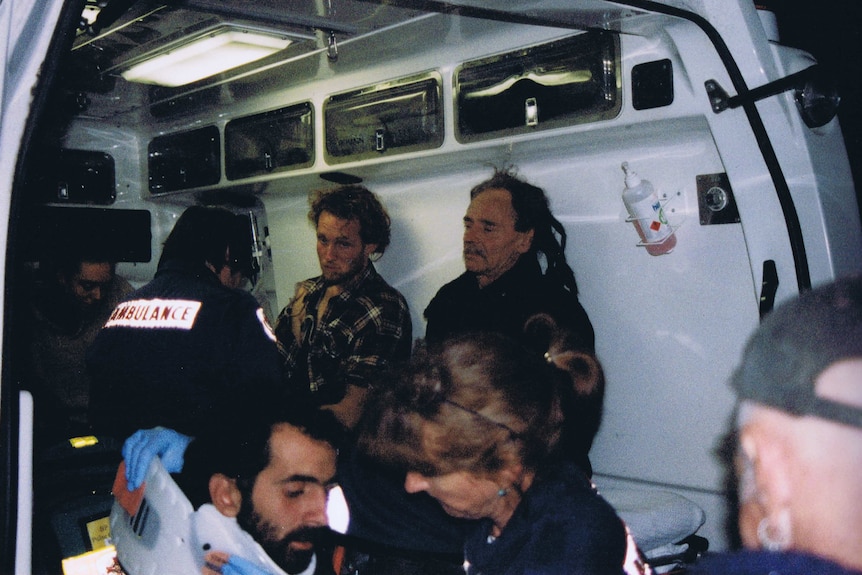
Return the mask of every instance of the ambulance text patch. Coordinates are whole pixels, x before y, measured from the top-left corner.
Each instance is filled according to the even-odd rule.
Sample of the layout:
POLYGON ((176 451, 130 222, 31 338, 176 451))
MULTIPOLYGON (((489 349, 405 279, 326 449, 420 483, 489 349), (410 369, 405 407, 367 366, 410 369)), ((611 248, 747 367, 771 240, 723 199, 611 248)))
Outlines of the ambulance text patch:
POLYGON ((150 328, 155 329, 191 329, 201 306, 201 302, 190 300, 172 300, 153 299, 149 300, 135 300, 121 303, 113 312, 105 325, 106 328, 112 327, 150 328))

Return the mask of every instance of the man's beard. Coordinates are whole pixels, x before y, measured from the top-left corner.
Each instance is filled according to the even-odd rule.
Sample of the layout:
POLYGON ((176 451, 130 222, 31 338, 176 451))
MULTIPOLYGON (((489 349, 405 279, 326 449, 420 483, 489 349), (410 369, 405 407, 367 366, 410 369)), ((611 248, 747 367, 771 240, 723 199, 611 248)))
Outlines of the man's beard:
POLYGON ((325 285, 342 285, 348 283, 364 271, 367 264, 367 262, 360 257, 350 261, 347 271, 335 274, 331 274, 328 278, 324 273, 324 281, 325 285))
POLYGON ((275 539, 278 528, 261 518, 252 505, 242 505, 237 516, 238 525, 253 537, 253 538, 279 567, 289 574, 299 573, 308 568, 315 551, 331 534, 331 530, 327 527, 316 527, 306 526, 298 528, 288 533, 281 539, 275 539), (296 541, 311 542, 313 547, 309 549, 292 549, 289 544, 296 541))

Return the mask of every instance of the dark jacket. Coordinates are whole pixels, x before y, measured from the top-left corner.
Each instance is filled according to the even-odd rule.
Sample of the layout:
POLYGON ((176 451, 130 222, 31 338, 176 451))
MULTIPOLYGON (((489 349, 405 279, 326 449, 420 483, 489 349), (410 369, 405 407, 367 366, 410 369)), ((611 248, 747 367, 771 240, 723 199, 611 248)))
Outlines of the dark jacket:
POLYGON ((859 571, 843 567, 826 559, 811 555, 790 551, 776 552, 745 550, 746 551, 708 554, 685 572, 689 575, 862 575, 859 571))
POLYGON ((409 493, 404 489, 405 473, 384 466, 371 460, 352 449, 339 452, 338 469, 339 479, 351 512, 348 534, 360 540, 357 546, 362 547, 362 542, 373 543, 413 554, 418 558, 424 554, 441 556, 441 560, 457 557, 456 564, 460 567, 463 562, 463 551, 464 539, 470 522, 450 516, 445 512, 438 502, 426 493, 409 493))
POLYGON ((246 292, 223 286, 208 268, 169 261, 161 265, 152 282, 133 293, 117 307, 88 353, 88 369, 92 378, 91 421, 97 431, 122 439, 136 430, 161 425, 194 436, 241 417, 250 416, 257 410, 277 400, 281 391, 281 364, 274 336, 256 300, 246 292))
POLYGON ((524 492, 523 498, 499 538, 490 537, 491 521, 484 519, 467 541, 464 554, 469 565, 468 575, 623 575, 627 546, 625 526, 612 507, 599 496, 580 470, 571 464, 562 464, 535 480, 532 486, 524 492))
POLYGON ((466 272, 440 289, 423 312, 427 323, 425 339, 429 344, 438 343, 450 336, 471 331, 492 331, 522 340, 524 322, 532 315, 538 313, 547 313, 562 327, 570 330, 577 336, 585 350, 594 351, 595 345, 594 331, 588 316, 575 295, 561 286, 553 284, 544 276, 534 255, 526 254, 517 261, 515 266, 491 284, 480 289, 476 275, 470 272, 466 272))

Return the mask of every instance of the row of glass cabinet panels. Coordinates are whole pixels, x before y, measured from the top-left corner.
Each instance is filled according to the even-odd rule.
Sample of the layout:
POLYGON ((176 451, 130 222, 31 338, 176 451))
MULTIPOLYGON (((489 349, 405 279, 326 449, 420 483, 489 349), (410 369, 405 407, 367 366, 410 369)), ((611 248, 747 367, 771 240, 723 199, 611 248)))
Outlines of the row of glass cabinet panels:
MULTIPOLYGON (((619 40, 613 33, 591 32, 465 63, 454 74, 456 139, 466 143, 616 117, 620 109, 619 40)), ((433 71, 330 96, 322 106, 325 143, 324 159, 330 165, 437 148, 443 145, 444 123, 441 76, 433 71)), ((314 106, 308 101, 231 120, 225 125, 224 142, 225 175, 229 181, 310 167, 315 163, 314 106)), ((152 194, 217 184, 221 177, 219 128, 213 126, 156 137, 149 143, 149 189, 152 194)))

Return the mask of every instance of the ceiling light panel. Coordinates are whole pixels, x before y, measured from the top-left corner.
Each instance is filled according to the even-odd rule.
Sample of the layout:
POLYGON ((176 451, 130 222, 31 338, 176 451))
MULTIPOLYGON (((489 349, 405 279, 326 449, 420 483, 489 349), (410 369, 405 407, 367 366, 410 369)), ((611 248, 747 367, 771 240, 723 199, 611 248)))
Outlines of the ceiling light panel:
POLYGON ((174 87, 185 85, 267 57, 288 47, 293 40, 284 34, 270 33, 229 25, 223 25, 189 41, 161 48, 143 56, 134 64, 120 73, 128 81, 174 87))

